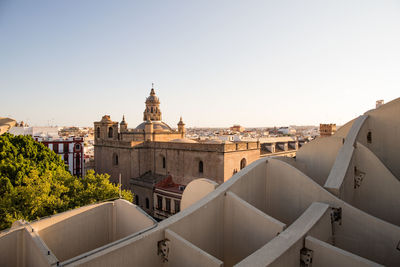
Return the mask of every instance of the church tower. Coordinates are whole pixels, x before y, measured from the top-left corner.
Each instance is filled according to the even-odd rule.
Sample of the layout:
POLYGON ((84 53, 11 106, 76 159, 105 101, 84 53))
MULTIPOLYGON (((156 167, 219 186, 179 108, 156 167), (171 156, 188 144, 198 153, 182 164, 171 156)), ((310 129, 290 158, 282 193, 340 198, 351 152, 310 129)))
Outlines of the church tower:
POLYGON ((126 123, 124 115, 123 116, 122 121, 120 123, 120 132, 124 132, 127 131, 127 127, 128 127, 127 123, 126 123))
POLYGON ((184 138, 185 136, 185 131, 186 133, 185 126, 185 125, 182 120, 182 117, 180 117, 180 120, 177 125, 178 125, 178 131, 181 135, 181 138, 184 138))
POLYGON ((146 104, 146 108, 144 112, 143 120, 147 122, 148 118, 152 121, 161 121, 162 117, 161 116, 161 112, 159 107, 160 103, 159 99, 156 95, 153 86, 154 88, 154 84, 152 84, 151 92, 149 97, 147 97, 145 104, 146 104))

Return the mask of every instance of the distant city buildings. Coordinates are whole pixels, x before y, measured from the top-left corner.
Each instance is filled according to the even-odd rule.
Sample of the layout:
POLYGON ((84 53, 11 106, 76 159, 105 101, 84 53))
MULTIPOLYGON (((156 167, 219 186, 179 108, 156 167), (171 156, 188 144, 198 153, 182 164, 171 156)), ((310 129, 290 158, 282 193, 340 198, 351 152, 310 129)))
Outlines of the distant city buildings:
POLYGON ((296 129, 295 129, 291 127, 282 127, 277 130, 277 131, 279 134, 286 135, 295 135, 296 133, 296 129))
POLYGON ((242 132, 246 129, 245 128, 239 125, 235 125, 231 127, 230 126, 230 130, 233 132, 242 132))
POLYGON ((19 126, 11 128, 8 132, 11 134, 16 135, 29 135, 33 137, 53 138, 57 138, 59 137, 59 133, 58 133, 60 129, 59 127, 55 127, 49 126, 50 127, 42 126, 33 126, 31 127, 25 126, 22 121, 19 125, 19 126))

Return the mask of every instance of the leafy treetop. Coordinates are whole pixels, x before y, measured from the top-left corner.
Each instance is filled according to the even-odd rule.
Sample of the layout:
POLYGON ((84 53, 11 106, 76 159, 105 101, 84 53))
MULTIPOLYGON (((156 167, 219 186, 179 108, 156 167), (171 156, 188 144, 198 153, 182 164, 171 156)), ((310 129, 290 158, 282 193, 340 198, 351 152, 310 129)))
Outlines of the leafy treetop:
MULTIPOLYGON (((60 157, 41 143, 34 141, 32 137, 28 136, 15 136, 6 133, 0 136, 0 230, 11 227, 12 222, 20 219, 29 220, 33 220, 60 212, 108 199, 115 198, 119 196, 119 190, 117 186, 109 182, 109 175, 105 174, 96 174, 91 169, 83 179, 70 174, 67 167, 60 157)), ((122 190, 122 197, 132 202, 134 197, 130 191, 122 190)))

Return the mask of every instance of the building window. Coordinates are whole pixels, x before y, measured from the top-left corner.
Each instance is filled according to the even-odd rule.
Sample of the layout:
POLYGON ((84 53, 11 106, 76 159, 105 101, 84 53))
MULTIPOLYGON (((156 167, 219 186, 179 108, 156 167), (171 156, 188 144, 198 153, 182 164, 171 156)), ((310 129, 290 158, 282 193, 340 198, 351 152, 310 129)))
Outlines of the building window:
POLYGON ((151 113, 153 113, 153 107, 151 107, 151 113))
POLYGON ((99 138, 100 138, 100 127, 97 127, 96 130, 96 137, 99 138))
POLYGON ((75 172, 76 176, 80 176, 81 175, 80 160, 80 154, 77 154, 76 157, 75 162, 76 174, 75 172))
POLYGON ((243 158, 240 163, 240 169, 242 169, 246 167, 246 160, 247 159, 243 158))
POLYGON ((203 161, 199 161, 199 167, 198 165, 199 173, 203 173, 203 161))
POLYGON ((370 130, 367 135, 367 141, 368 143, 372 143, 372 134, 370 130))
POLYGON ((166 168, 166 160, 164 156, 162 159, 163 170, 164 169, 166 168))
POLYGON ((68 153, 69 151, 69 144, 68 143, 64 143, 63 145, 63 149, 64 153, 68 153))
POLYGON ((146 198, 146 209, 149 209, 150 203, 149 205, 149 200, 150 199, 146 198))
POLYGON ((56 153, 58 153, 58 143, 53 143, 53 151, 56 153))
POLYGON ((135 204, 138 205, 139 205, 139 197, 136 193, 135 195, 135 204))
POLYGON ((157 196, 157 208, 158 210, 162 210, 162 197, 161 196, 157 196))
POLYGON ((77 143, 76 145, 75 143, 75 150, 78 151, 81 149, 81 145, 77 143))
POLYGON ((67 166, 69 163, 69 157, 68 153, 65 153, 64 156, 64 162, 67 166))
POLYGON ((111 127, 109 127, 108 132, 108 137, 111 138, 113 137, 113 128, 111 127))
POLYGON ((119 164, 118 160, 118 156, 115 152, 113 155, 113 160, 112 161, 114 166, 117 166, 119 164))
POLYGON ((176 213, 180 212, 180 201, 176 200, 174 200, 174 204, 175 212, 176 213))
POLYGON ((166 211, 170 213, 171 211, 171 199, 170 198, 166 198, 166 211))

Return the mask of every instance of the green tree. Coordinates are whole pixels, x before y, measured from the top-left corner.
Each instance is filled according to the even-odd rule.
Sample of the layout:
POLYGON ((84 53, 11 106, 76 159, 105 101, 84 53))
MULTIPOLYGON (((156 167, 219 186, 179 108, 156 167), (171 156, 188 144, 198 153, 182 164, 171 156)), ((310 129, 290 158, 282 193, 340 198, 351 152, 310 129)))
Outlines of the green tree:
MULTIPOLYGON (((9 228, 13 222, 20 219, 24 219, 28 221, 78 207, 108 199, 119 197, 119 190, 117 186, 109 182, 109 175, 105 174, 95 174, 94 171, 89 171, 83 179, 72 175, 68 172, 67 167, 59 156, 42 144, 35 141, 29 136, 14 136, 10 134, 3 134, 0 138, 0 229, 9 228)), ((132 202, 134 197, 130 191, 122 190, 122 197, 132 202)))

